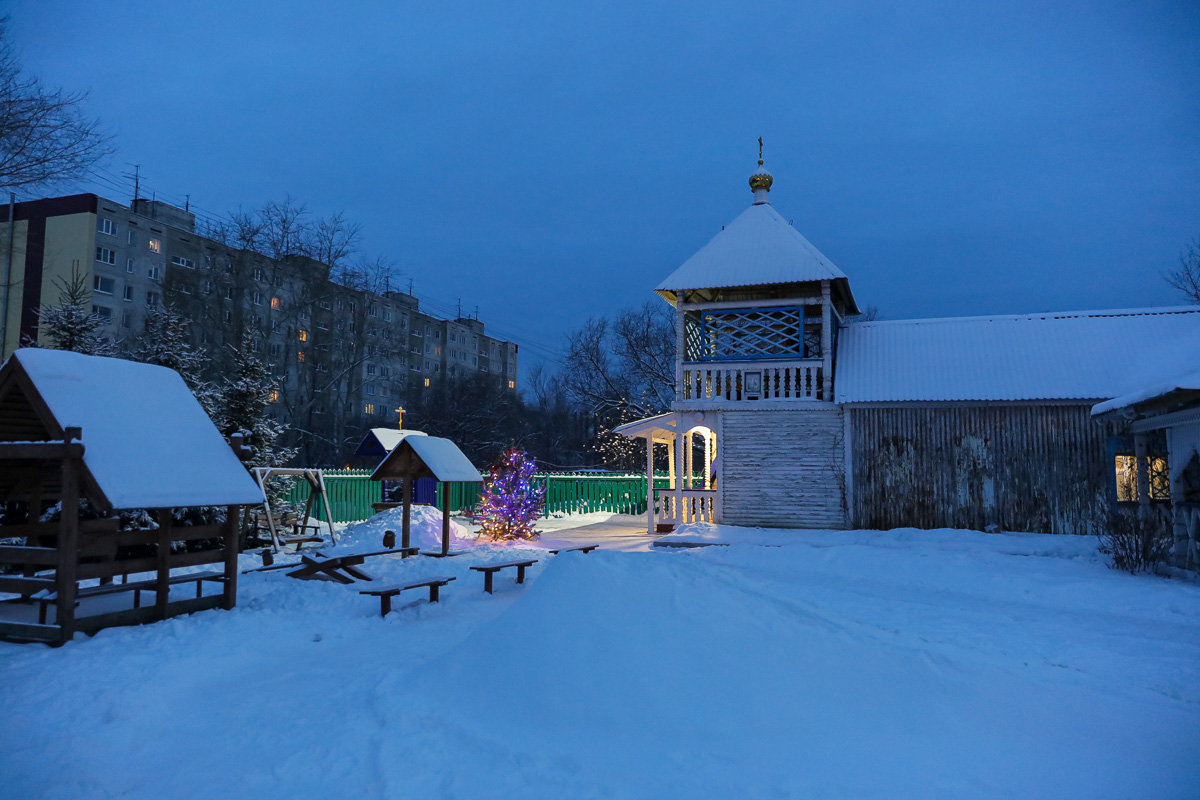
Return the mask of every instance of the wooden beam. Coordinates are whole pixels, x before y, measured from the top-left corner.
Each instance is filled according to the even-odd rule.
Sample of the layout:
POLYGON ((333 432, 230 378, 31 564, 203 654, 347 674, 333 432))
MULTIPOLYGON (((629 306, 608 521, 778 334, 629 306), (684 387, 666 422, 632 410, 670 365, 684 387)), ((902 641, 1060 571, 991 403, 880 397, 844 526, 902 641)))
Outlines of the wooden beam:
POLYGON ((238 521, 241 510, 239 506, 228 506, 225 527, 224 568, 225 583, 222 598, 221 607, 226 610, 231 610, 236 606, 239 545, 239 536, 238 521))
POLYGON ((79 459, 84 455, 84 445, 78 442, 68 443, 52 442, 0 442, 0 460, 26 459, 33 460, 57 460, 65 458, 79 459))
MULTIPOLYGON (((58 599, 56 614, 56 622, 60 629, 60 643, 65 643, 73 638, 75 627, 76 573, 78 562, 79 512, 80 477, 82 448, 76 457, 75 451, 64 447, 64 455, 62 463, 62 497, 57 545, 58 553, 58 564, 56 570, 56 591, 58 599)), ((73 427, 65 429, 64 440, 67 444, 82 437, 80 428, 73 427)))
POLYGON ((410 523, 412 499, 413 478, 404 478, 402 488, 402 533, 401 546, 404 548, 410 548, 410 523))
POLYGON ((448 555, 449 551, 450 525, 450 482, 442 482, 443 511, 442 520, 442 535, 441 552, 442 556, 448 555))
POLYGON ((168 617, 167 607, 169 603, 170 550, 172 538, 173 519, 172 508, 157 509, 156 517, 159 525, 155 560, 156 564, 156 618, 162 620, 168 617))

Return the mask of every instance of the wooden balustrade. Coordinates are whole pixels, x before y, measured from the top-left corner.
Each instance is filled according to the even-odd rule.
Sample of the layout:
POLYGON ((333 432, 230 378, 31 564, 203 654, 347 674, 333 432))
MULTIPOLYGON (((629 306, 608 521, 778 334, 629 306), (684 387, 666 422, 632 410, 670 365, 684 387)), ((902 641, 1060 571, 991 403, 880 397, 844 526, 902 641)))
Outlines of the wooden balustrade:
POLYGON ((662 522, 671 521, 678 525, 693 522, 713 522, 715 517, 716 490, 683 489, 681 508, 677 509, 675 492, 669 489, 659 489, 658 494, 660 503, 658 520, 662 522))
POLYGON ((748 402, 790 400, 826 400, 823 385, 823 368, 821 359, 779 361, 684 363, 683 368, 683 381, 678 393, 679 400, 687 401, 748 402))

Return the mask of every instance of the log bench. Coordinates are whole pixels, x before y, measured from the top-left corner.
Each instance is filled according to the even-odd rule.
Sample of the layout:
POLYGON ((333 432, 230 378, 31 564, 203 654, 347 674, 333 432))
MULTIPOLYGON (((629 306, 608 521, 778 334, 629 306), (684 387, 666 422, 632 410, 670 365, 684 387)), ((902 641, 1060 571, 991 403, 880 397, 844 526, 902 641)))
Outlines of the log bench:
POLYGON ((484 573, 484 589, 488 594, 493 593, 493 576, 497 571, 516 566, 517 572, 516 584, 524 584, 525 570, 537 562, 537 558, 528 560, 497 563, 470 567, 471 570, 484 573))
MULTIPOLYGON (((79 588, 76 592, 76 606, 82 599, 109 595, 129 591, 134 591, 134 608, 140 608, 140 596, 143 591, 157 592, 158 586, 156 579, 116 584, 112 583, 95 586, 79 588)), ((204 572, 183 574, 169 577, 168 587, 192 582, 196 582, 196 598, 202 597, 202 586, 205 581, 224 582, 226 578, 222 572, 204 572)), ((46 624, 47 611, 48 605, 57 603, 57 592, 46 591, 35 594, 32 599, 39 601, 39 624, 46 624)))
POLYGON ((550 553, 555 555, 568 552, 581 552, 586 554, 598 548, 599 544, 589 544, 549 550, 550 553))
POLYGON ((378 596, 381 602, 381 617, 385 617, 391 610, 391 598, 404 591, 415 588, 428 587, 430 604, 439 602, 439 588, 456 579, 455 577, 434 577, 428 579, 402 584, 360 591, 360 594, 378 596))

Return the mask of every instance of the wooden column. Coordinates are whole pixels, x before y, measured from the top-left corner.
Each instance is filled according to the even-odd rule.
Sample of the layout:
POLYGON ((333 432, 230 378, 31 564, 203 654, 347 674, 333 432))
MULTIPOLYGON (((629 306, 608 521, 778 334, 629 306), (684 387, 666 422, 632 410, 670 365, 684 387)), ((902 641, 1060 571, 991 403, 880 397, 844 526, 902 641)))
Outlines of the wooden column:
POLYGON ((676 331, 677 343, 676 366, 676 384, 677 400, 682 400, 685 396, 683 390, 683 364, 686 352, 685 323, 684 301, 686 290, 679 292, 676 299, 676 331))
POLYGON ((227 511, 227 517, 225 525, 224 574, 225 580, 221 607, 229 611, 236 606, 238 568, 239 540, 240 539, 238 522, 241 510, 241 506, 228 506, 227 511))
POLYGON ((647 458, 646 462, 647 474, 647 533, 652 535, 656 531, 654 511, 654 443, 653 432, 647 432, 646 438, 647 458))
POLYGON ((403 478, 402 493, 402 529, 401 546, 405 548, 410 547, 410 525, 413 482, 414 478, 410 476, 403 478))
POLYGON ((172 508, 157 509, 156 515, 159 527, 156 539, 156 615, 159 620, 168 618, 170 562, 170 550, 173 527, 172 508))
POLYGON ((450 484, 442 481, 443 510, 442 521, 442 541, 441 552, 442 556, 448 555, 449 551, 450 527, 450 484))
POLYGON ((704 473, 703 488, 707 490, 711 489, 711 466, 713 454, 713 448, 712 433, 711 429, 704 432, 704 473))
POLYGON ((56 622, 61 628, 59 644, 69 641, 73 638, 75 626, 76 581, 78 558, 80 472, 83 452, 82 446, 73 446, 72 442, 81 438, 81 428, 73 427, 64 430, 64 456, 62 464, 62 485, 61 510, 57 550, 58 561, 56 572, 56 622))
POLYGON ((824 280, 822 285, 822 399, 827 402, 832 402, 833 374, 832 332, 831 303, 830 281, 824 280))
POLYGON ((675 464, 677 471, 674 487, 675 522, 677 526, 683 524, 683 477, 680 471, 684 469, 684 445, 685 435, 683 431, 684 422, 681 414, 676 412, 676 428, 675 447, 676 455, 675 464))
POLYGON ((1148 454, 1147 434, 1139 434, 1135 433, 1133 437, 1137 472, 1136 476, 1138 497, 1137 498, 1141 511, 1148 511, 1151 500, 1150 495, 1150 462, 1148 454))

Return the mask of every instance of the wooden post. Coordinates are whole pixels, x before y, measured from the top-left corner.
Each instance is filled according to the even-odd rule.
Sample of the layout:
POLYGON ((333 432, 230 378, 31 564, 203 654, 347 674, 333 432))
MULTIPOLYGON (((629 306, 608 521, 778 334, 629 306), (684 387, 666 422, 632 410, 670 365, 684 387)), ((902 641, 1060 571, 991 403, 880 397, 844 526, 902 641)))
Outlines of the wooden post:
POLYGON ((402 494, 402 534, 401 541, 403 549, 411 547, 410 540, 410 522, 412 498, 413 478, 409 475, 403 479, 402 494))
POLYGON ((646 437, 647 459, 646 463, 647 473, 647 492, 646 496, 647 508, 647 533, 652 535, 656 531, 654 511, 654 444, 653 431, 648 431, 646 437))
POLYGON ((1151 500, 1150 493, 1150 464, 1146 434, 1134 434, 1134 445, 1136 462, 1137 499, 1140 506, 1140 511, 1144 512, 1148 511, 1151 500))
POLYGON ((73 639, 75 624, 76 579, 78 558, 80 467, 82 459, 72 452, 71 441, 81 439, 81 429, 77 427, 65 428, 64 435, 65 450, 62 466, 62 489, 60 522, 57 549, 58 560, 56 574, 56 622, 60 627, 60 645, 73 639))
POLYGON ((159 620, 168 618, 170 562, 170 548, 172 539, 173 521, 172 508, 157 509, 156 514, 159 527, 157 536, 156 557, 157 574, 156 579, 156 615, 159 620))
POLYGON ((674 483, 674 521, 677 528, 684 523, 683 506, 683 477, 680 471, 684 469, 684 443, 685 435, 683 431, 684 425, 682 414, 676 412, 676 431, 674 447, 676 454, 675 462, 676 472, 674 483))
POLYGON ((442 523, 442 541, 441 552, 442 556, 448 555, 449 551, 450 525, 450 483, 444 481, 442 485, 443 508, 442 523))
POLYGON ((822 280, 822 401, 832 402, 833 372, 832 335, 831 302, 830 281, 822 280))
MULTIPOLYGON (((239 540, 239 530, 238 521, 241 509, 239 506, 228 506, 227 511, 227 517, 225 525, 224 574, 225 580, 221 607, 226 610, 232 610, 236 604, 238 568, 239 540)), ((264 554, 270 551, 264 549, 264 554)))

